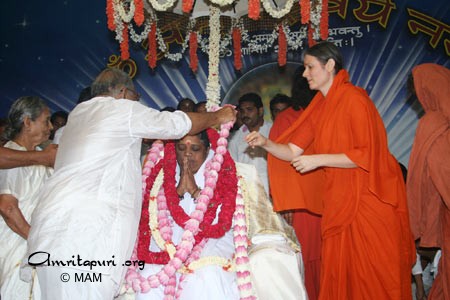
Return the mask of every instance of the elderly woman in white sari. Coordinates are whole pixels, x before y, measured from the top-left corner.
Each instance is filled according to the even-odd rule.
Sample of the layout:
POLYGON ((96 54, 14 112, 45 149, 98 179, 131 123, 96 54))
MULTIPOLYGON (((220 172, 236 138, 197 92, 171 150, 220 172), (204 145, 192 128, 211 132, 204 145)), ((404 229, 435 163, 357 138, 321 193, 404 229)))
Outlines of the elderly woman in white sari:
MULTIPOLYGON (((140 225, 139 241, 136 250, 139 262, 146 261, 136 271, 139 275, 127 273, 127 278, 139 276, 143 281, 150 280, 156 274, 162 284, 155 288, 140 290, 135 297, 139 300, 154 299, 165 299, 175 295, 182 299, 199 299, 230 300, 255 296, 259 299, 307 299, 302 279, 300 247, 293 231, 273 210, 254 166, 236 163, 225 154, 221 169, 217 171, 218 177, 213 196, 208 191, 211 177, 205 174, 211 170, 207 165, 213 165, 214 147, 211 147, 205 131, 198 135, 186 136, 175 143, 165 144, 164 157, 156 166, 154 171, 147 177, 146 184, 149 194, 145 195, 140 225), (190 228, 188 224, 194 224, 201 200, 208 193, 210 200, 198 226, 198 232, 194 231, 193 251, 188 254, 186 262, 180 267, 176 273, 165 280, 165 275, 170 273, 171 257, 169 244, 174 245, 179 253, 188 241, 190 228), (236 231, 246 231, 246 236, 238 235, 236 231), (250 240, 250 246, 244 251, 243 246, 250 240), (239 221, 236 213, 242 214, 239 221)), ((134 299, 133 295, 128 294, 126 299, 134 299)))
MULTIPOLYGON (((40 299, 40 293, 36 292, 37 284, 20 280, 19 269, 22 260, 26 252, 28 234, 30 229, 29 220, 38 200, 36 196, 46 179, 50 176, 52 169, 48 167, 35 165, 4 170, 0 170, 0 211, 2 218, 0 218, 0 291, 1 299, 31 299, 32 294, 34 299, 40 299)), ((8 116, 7 136, 9 140, 4 146, 8 148, 23 151, 31 151, 40 150, 37 146, 48 139, 52 126, 50 122, 50 111, 44 101, 37 97, 28 96, 17 99, 11 107, 8 116)))

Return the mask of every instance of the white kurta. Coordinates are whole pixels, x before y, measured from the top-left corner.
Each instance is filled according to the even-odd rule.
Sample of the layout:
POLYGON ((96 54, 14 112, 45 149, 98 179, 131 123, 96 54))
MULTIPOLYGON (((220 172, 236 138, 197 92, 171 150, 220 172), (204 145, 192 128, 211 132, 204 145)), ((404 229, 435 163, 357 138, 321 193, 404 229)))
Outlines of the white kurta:
MULTIPOLYGON (((245 141, 245 137, 250 133, 246 125, 242 125, 236 133, 232 137, 229 143, 229 151, 231 155, 236 162, 244 163, 252 165, 257 169, 259 177, 260 177, 267 195, 269 195, 269 184, 268 180, 267 159, 267 152, 263 148, 259 147, 251 148, 245 141)), ((273 124, 264 120, 264 125, 260 127, 259 132, 264 136, 268 137, 270 130, 273 124)))
MULTIPOLYGON (((55 164, 55 173, 47 182, 40 196, 40 201, 33 214, 28 242, 28 255, 40 251, 50 253, 50 261, 65 261, 72 260, 76 262, 67 266, 82 270, 89 270, 110 275, 112 280, 119 284, 123 277, 125 269, 123 264, 130 258, 136 237, 141 207, 141 170, 139 158, 142 138, 159 139, 179 139, 191 129, 191 121, 185 113, 179 111, 174 113, 156 111, 137 102, 122 99, 118 100, 110 97, 96 97, 75 107, 71 113, 61 138, 55 164), (91 261, 105 262, 105 266, 83 266, 78 263, 78 257, 82 262, 91 261)), ((46 257, 33 256, 33 263, 45 261, 46 257)))
MULTIPOLYGON (((11 230, 5 222, 3 218, 0 218, 0 280, 1 294, 3 299, 28 299, 30 292, 31 283, 20 281, 19 276, 19 266, 26 253, 26 241, 16 233, 11 230)), ((51 175, 52 169, 44 166, 30 166, 10 169, 0 170, 0 194, 6 194, 14 196, 18 201, 19 208, 27 221, 30 222, 31 215, 38 202, 37 194, 43 185, 45 180, 51 175)), ((17 150, 25 151, 27 149, 19 145, 14 142, 10 141, 5 144, 5 147, 17 150)))

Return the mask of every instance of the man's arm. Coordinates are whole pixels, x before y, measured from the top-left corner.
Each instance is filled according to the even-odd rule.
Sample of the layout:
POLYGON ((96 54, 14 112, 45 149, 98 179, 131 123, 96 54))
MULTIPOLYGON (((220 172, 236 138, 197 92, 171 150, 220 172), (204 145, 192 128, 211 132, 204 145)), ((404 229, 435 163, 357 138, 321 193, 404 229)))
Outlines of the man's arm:
POLYGON ((43 165, 52 167, 54 164, 57 149, 57 145, 50 144, 52 145, 47 146, 44 151, 23 151, 13 150, 8 148, 0 147, 0 169, 4 169, 13 168, 32 165, 43 165))
POLYGON ((188 112, 187 115, 191 119, 192 125, 191 129, 188 134, 193 135, 197 134, 202 131, 208 128, 212 127, 231 121, 235 122, 237 112, 231 106, 227 106, 215 112, 200 113, 188 112))

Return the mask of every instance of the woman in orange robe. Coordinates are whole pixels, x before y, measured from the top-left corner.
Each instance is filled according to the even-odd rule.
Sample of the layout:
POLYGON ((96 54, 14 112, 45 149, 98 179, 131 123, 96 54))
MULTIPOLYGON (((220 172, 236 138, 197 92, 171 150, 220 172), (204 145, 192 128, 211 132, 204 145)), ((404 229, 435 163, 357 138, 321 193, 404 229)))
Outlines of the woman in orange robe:
MULTIPOLYGON (((289 188, 288 194, 297 189, 301 198, 293 198, 307 209, 309 205, 320 207, 320 203, 311 203, 312 199, 323 204, 322 225, 322 261, 319 299, 345 300, 352 299, 412 299, 410 277, 412 264, 415 260, 415 251, 409 224, 405 188, 399 165, 388 149, 386 132, 381 118, 366 92, 350 83, 348 74, 342 67, 342 57, 337 47, 331 42, 322 42, 306 50, 304 59, 305 71, 303 75, 308 81, 310 88, 320 91, 297 121, 275 143, 254 131, 246 137, 250 146, 260 146, 277 158, 270 158, 269 171, 282 176, 289 166, 277 163, 281 160, 289 161, 298 172, 317 174, 317 189, 305 189, 305 185, 296 184, 296 188, 289 188)), ((272 193, 282 190, 277 183, 271 182, 272 193)), ((284 177, 288 184, 298 180, 284 177)))
POLYGON ((450 103, 449 99, 450 91, 450 69, 434 64, 423 64, 414 68, 412 72, 415 92, 426 114, 419 121, 411 153, 407 183, 408 200, 412 232, 415 239, 420 239, 419 247, 441 247, 442 254, 439 264, 437 277, 433 283, 428 299, 450 299, 450 190, 449 186, 450 170, 450 103))

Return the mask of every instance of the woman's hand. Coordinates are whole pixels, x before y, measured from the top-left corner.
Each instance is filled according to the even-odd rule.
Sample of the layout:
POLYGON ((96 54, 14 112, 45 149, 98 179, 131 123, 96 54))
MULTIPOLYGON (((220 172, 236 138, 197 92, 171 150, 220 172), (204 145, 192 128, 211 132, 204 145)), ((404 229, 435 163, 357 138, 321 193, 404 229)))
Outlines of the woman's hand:
POLYGON ((180 178, 179 183, 177 187, 177 192, 179 196, 183 196, 186 192, 190 194, 193 198, 196 198, 200 192, 200 188, 196 184, 194 175, 190 169, 189 166, 187 157, 184 157, 182 165, 180 167, 180 178))
POLYGON ((291 162, 291 164, 297 171, 301 173, 305 173, 316 169, 322 166, 322 162, 319 155, 302 155, 295 157, 291 162))
POLYGON ((245 139, 248 144, 253 148, 256 146, 264 147, 267 143, 267 140, 269 140, 258 132, 254 131, 247 135, 245 139))

